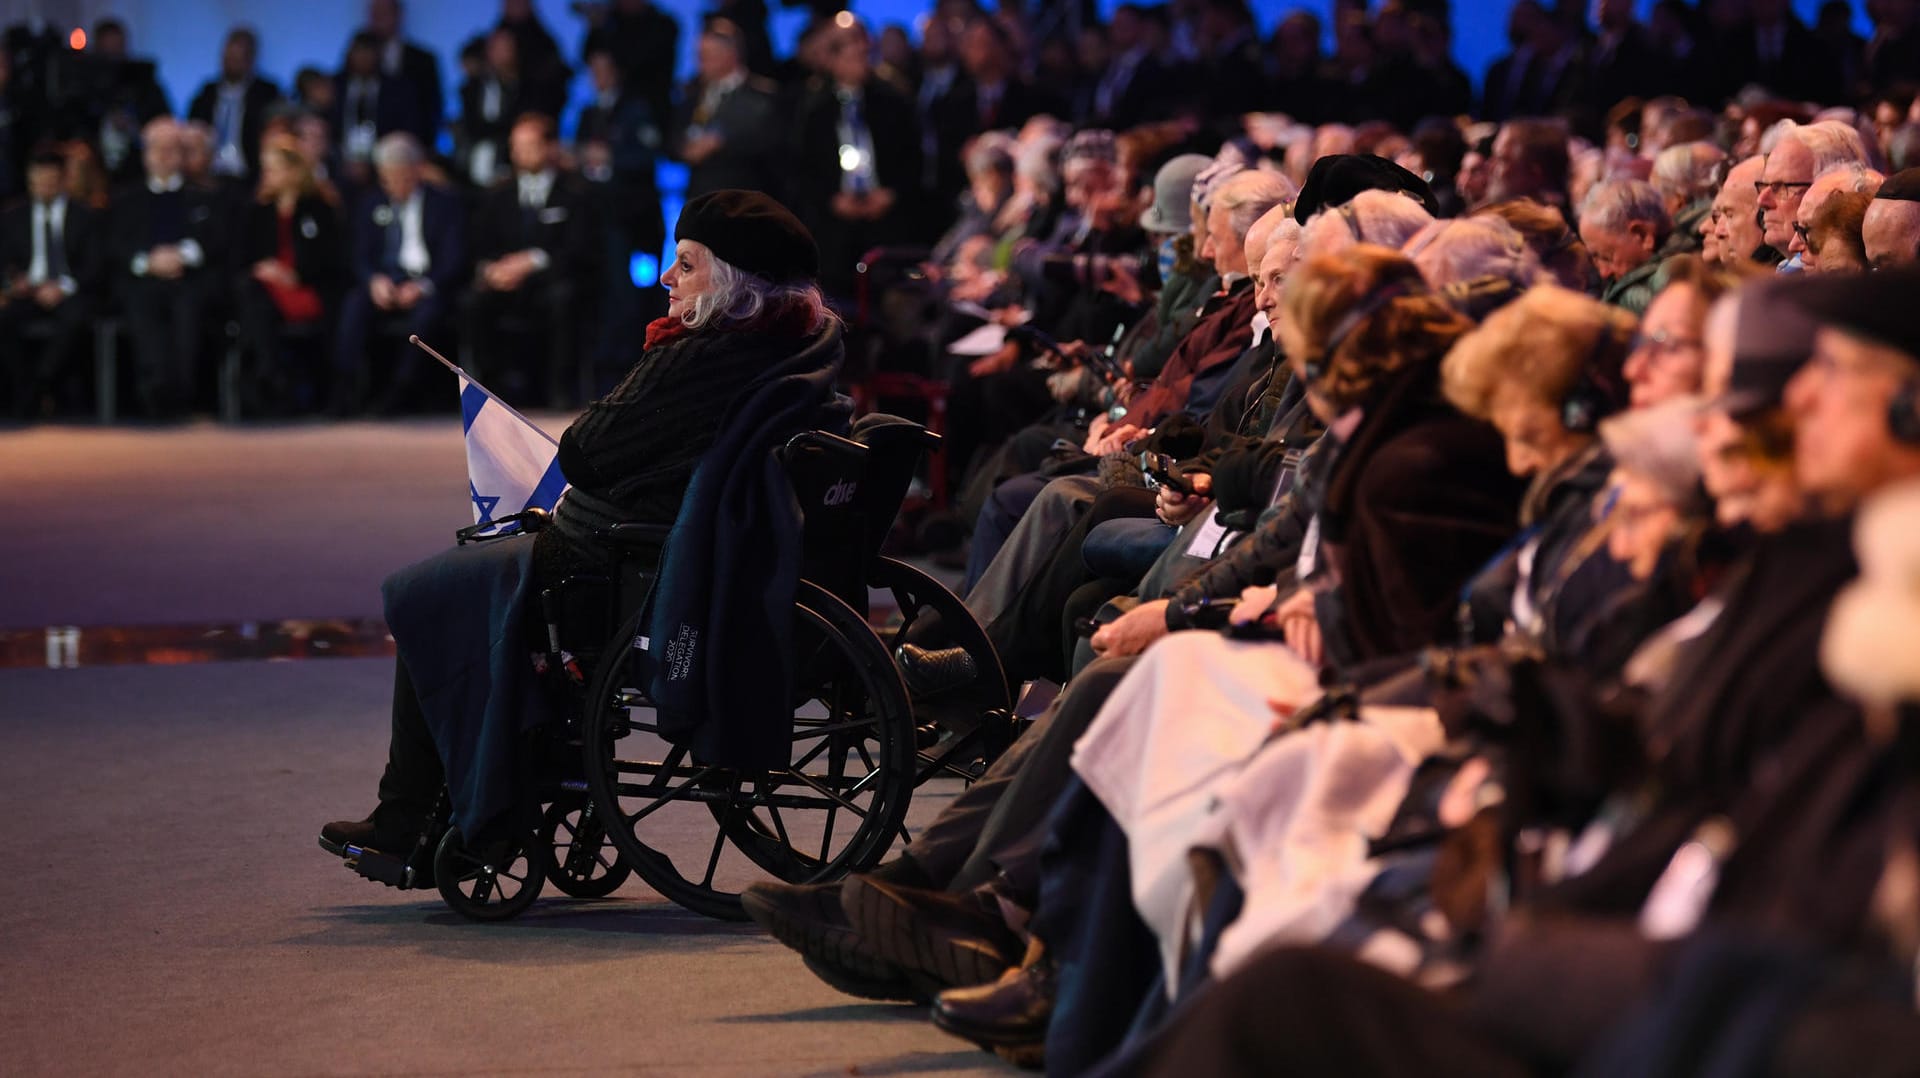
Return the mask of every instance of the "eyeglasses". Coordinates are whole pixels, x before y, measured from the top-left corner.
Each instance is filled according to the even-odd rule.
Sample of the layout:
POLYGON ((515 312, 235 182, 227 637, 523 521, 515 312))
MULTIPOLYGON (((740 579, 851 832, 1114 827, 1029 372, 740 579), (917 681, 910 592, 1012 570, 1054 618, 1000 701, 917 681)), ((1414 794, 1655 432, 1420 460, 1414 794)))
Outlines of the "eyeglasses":
POLYGON ((1631 341, 1631 351, 1645 350, 1655 358, 1682 351, 1702 348, 1703 340, 1697 337, 1685 337, 1662 330, 1651 334, 1645 333, 1636 334, 1631 341))
POLYGON ((1792 227, 1794 234, 1798 236, 1807 249, 1811 250, 1812 246, 1809 226, 1796 222, 1792 227))
POLYGON ((1791 181, 1756 181, 1754 185, 1757 197, 1771 191, 1776 198, 1784 197, 1788 190, 1810 188, 1812 181, 1797 182, 1791 181))

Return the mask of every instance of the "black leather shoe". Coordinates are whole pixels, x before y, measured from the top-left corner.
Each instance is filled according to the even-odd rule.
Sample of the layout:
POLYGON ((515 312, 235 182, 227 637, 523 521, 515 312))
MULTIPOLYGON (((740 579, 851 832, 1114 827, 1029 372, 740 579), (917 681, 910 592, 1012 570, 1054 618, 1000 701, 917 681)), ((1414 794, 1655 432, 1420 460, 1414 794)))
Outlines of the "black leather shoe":
POLYGON ((319 836, 319 843, 322 848, 338 856, 346 856, 346 847, 350 845, 362 848, 379 848, 376 840, 377 830, 373 817, 358 821, 335 821, 324 825, 319 836))
POLYGON ((410 856, 427 826, 421 814, 390 803, 377 808, 367 819, 356 821, 336 821, 323 825, 318 841, 322 848, 338 856, 347 856, 346 846, 375 850, 403 858, 410 856))
POLYGON ((985 1047, 1020 1065, 1030 1067, 1039 1066, 1056 990, 1053 963, 1043 956, 1036 962, 1006 971, 996 983, 942 991, 932 1009, 933 1020, 939 1028, 985 1047))
POLYGON ((871 874, 851 876, 841 886, 841 901, 850 925, 869 948, 911 975, 919 974, 943 988, 982 984, 995 980, 1006 968, 1019 964, 1023 944, 1003 922, 996 907, 970 894, 959 897, 936 890, 907 886, 871 874))
POLYGON ((896 660, 909 690, 916 696, 927 696, 972 684, 978 678, 978 669, 972 657, 964 648, 954 647, 928 650, 912 644, 903 644, 896 650, 896 660))
POLYGON ((841 881, 820 884, 754 883, 741 892, 741 904, 747 915, 777 940, 802 955, 809 970, 834 989, 858 998, 885 1001, 927 1002, 937 986, 917 990, 903 971, 864 944, 847 921, 841 905, 841 881))

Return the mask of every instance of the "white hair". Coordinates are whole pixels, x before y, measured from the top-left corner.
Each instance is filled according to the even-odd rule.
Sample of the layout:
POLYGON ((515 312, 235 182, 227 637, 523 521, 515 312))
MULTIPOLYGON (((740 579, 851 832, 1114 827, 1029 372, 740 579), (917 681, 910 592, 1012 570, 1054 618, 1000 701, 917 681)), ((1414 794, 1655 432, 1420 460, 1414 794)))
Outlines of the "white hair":
POLYGON ((1583 225, 1589 224, 1610 232, 1623 232, 1632 222, 1652 223, 1657 237, 1665 237, 1671 230, 1671 221, 1660 192, 1647 182, 1633 179, 1616 179, 1602 182, 1593 187, 1580 207, 1579 218, 1583 225))
POLYGON ((424 154, 420 145, 413 135, 405 132, 392 132, 378 140, 371 154, 375 167, 385 167, 395 165, 418 165, 424 162, 424 154))
POLYGON ((1726 154, 1711 143, 1700 141, 1671 146, 1658 153, 1653 164, 1650 178, 1652 185, 1663 194, 1689 203, 1715 194, 1728 159, 1726 154))
POLYGON ((1210 210, 1224 210, 1228 215, 1228 225, 1233 235, 1244 237, 1255 222, 1276 206, 1295 197, 1296 189, 1290 180, 1280 174, 1256 170, 1249 170, 1234 174, 1220 185, 1213 195, 1210 210))
POLYGON ((1683 513, 1699 513, 1702 509, 1699 484, 1701 472, 1695 425, 1692 420, 1702 407, 1699 398, 1682 396, 1656 405, 1635 409, 1612 416, 1598 424, 1600 434, 1618 469, 1638 476, 1654 485, 1668 502, 1683 513))
POLYGON ((1790 120, 1782 120, 1768 131, 1772 146, 1763 138, 1763 152, 1771 153, 1781 141, 1790 139, 1805 148, 1813 158, 1812 173, 1816 175, 1846 164, 1869 165, 1871 157, 1859 132, 1850 125, 1837 121, 1827 121, 1806 125, 1798 124, 1790 120))
POLYGON ((1845 177, 1835 190, 1859 193, 1875 193, 1885 180, 1884 174, 1863 164, 1848 162, 1842 163, 1817 173, 1814 179, 1823 180, 1830 176, 1840 175, 1845 177))
POLYGON ((727 263, 702 246, 708 262, 710 288, 690 302, 680 319, 691 329, 700 329, 710 325, 751 322, 767 311, 790 305, 800 305, 808 310, 808 332, 817 332, 835 317, 818 287, 811 282, 778 284, 727 263))
POLYGON ((1430 286, 1437 290, 1451 284, 1494 278, 1507 280, 1522 291, 1546 279, 1542 268, 1518 231, 1498 217, 1473 217, 1434 221, 1412 236, 1402 251, 1419 269, 1430 286))
POLYGON ((1309 219, 1302 242, 1302 256, 1330 253, 1361 242, 1396 248, 1404 247, 1408 240, 1435 220, 1418 201, 1398 191, 1371 189, 1360 192, 1345 204, 1324 209, 1309 219))

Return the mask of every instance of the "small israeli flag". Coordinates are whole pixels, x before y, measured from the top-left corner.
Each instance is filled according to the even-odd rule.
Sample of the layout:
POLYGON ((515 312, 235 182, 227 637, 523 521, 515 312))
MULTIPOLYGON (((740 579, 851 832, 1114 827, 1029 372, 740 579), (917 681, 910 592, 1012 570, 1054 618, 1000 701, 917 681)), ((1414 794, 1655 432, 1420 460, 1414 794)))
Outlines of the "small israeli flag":
MULTIPOLYGON (((558 443, 517 411, 461 371, 460 390, 471 497, 476 525, 485 524, 536 507, 552 511, 566 485, 557 460, 558 443)), ((517 530, 516 524, 507 526, 507 531, 517 530)))

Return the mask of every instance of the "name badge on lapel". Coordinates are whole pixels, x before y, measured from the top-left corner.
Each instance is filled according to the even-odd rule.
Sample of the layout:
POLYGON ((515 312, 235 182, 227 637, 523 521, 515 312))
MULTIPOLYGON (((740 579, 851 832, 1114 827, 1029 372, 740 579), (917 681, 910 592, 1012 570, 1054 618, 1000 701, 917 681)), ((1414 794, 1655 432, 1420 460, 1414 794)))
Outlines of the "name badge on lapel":
POLYGON ((394 219, 393 209, 388 205, 383 204, 374 209, 372 218, 374 223, 381 227, 386 227, 391 225, 394 219))
POLYGON ((563 207, 549 207, 538 211, 538 222, 544 225, 551 225, 565 222, 568 218, 569 214, 567 209, 563 207))

